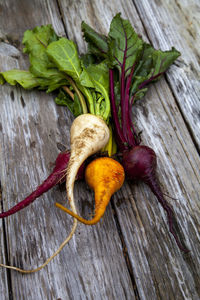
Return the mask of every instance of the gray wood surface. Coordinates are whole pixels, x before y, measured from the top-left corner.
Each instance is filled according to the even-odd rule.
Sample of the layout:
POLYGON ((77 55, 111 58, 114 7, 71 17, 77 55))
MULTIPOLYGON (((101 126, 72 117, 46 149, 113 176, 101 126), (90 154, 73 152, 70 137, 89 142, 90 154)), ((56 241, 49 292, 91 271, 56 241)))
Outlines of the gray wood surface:
MULTIPOLYGON (((114 196, 102 222, 92 227, 78 224, 78 229, 72 240, 54 260, 40 272, 29 275, 23 275, 11 270, 0 269, 0 289, 1 299, 141 299, 200 299, 199 257, 200 249, 200 163, 198 151, 200 147, 200 116, 199 79, 200 69, 198 64, 200 43, 199 36, 200 5, 198 1, 191 0, 179 1, 150 0, 130 1, 114 0, 90 1, 10 0, 6 1, 0 0, 0 71, 16 68, 28 68, 27 57, 21 53, 22 47, 21 41, 24 31, 35 26, 51 23, 58 34, 67 36, 78 44, 81 53, 87 50, 80 29, 81 20, 85 21, 99 31, 107 33, 111 19, 118 12, 130 20, 136 31, 155 46, 167 50, 173 45, 183 54, 161 80, 150 88, 145 98, 136 105, 133 113, 138 131, 143 130, 142 137, 143 143, 153 147, 158 156, 158 172, 163 191, 175 199, 167 198, 177 217, 177 229, 183 240, 191 252, 187 256, 180 252, 168 230, 166 215, 149 189, 143 184, 133 184, 126 182, 122 189, 114 196)), ((57 107, 53 101, 54 95, 35 91, 24 91, 20 87, 0 86, 0 163, 1 203, 3 210, 7 209, 22 199, 46 177, 52 168, 52 164, 63 144, 69 149, 69 129, 73 118, 65 108, 57 107)), ((68 234, 72 225, 72 220, 54 207, 54 201, 66 203, 66 192, 56 187, 23 211, 6 219, 4 225, 0 219, 0 261, 28 269, 39 266, 53 253, 68 234)), ((84 183, 76 183, 75 195, 80 213, 87 217, 91 211, 92 195, 84 183)))
POLYGON ((200 150, 200 101, 198 96, 200 92, 200 72, 199 67, 200 61, 199 52, 200 36, 199 32, 200 24, 200 4, 198 0, 184 1, 179 0, 175 1, 163 1, 165 0, 153 1, 144 0, 140 1, 134 1, 144 25, 148 36, 155 47, 159 47, 163 49, 174 45, 182 54, 175 64, 175 67, 171 68, 167 75, 169 85, 173 92, 180 109, 196 143, 200 150))

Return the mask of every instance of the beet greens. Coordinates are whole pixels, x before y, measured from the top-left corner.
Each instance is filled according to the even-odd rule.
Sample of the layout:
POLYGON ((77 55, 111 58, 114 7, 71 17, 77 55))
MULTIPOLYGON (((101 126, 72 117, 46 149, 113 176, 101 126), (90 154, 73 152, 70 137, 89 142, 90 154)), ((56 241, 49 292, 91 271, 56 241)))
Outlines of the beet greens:
POLYGON ((88 43, 90 56, 98 55, 102 60, 106 60, 109 70, 110 96, 112 115, 116 142, 119 150, 122 154, 122 161, 127 177, 133 181, 140 180, 144 182, 148 185, 167 214, 170 232, 172 233, 179 248, 185 252, 189 252, 181 243, 175 232, 174 223, 174 212, 165 199, 156 176, 156 155, 153 149, 149 147, 141 145, 140 136, 137 134, 132 121, 132 107, 135 102, 144 96, 150 83, 157 81, 166 70, 180 54, 174 47, 169 51, 155 50, 152 46, 146 43, 136 34, 129 21, 121 18, 119 13, 113 19, 110 26, 110 30, 107 37, 100 35, 83 22, 82 27, 85 39, 88 43))

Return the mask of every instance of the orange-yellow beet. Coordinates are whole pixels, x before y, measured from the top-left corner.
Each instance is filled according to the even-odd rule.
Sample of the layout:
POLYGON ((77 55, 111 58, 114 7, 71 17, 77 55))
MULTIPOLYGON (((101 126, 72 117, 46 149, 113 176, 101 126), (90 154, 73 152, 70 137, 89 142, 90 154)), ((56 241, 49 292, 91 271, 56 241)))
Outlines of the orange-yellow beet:
POLYGON ((85 173, 85 177, 86 181, 90 187, 94 190, 95 196, 95 212, 94 216, 91 220, 87 220, 75 214, 71 211, 56 202, 56 206, 63 210, 74 217, 81 222, 87 225, 92 225, 97 223, 101 218, 104 214, 111 197, 116 191, 120 189, 123 184, 125 176, 124 170, 121 164, 115 160, 111 158, 107 157, 101 157, 92 161, 87 167, 85 173))

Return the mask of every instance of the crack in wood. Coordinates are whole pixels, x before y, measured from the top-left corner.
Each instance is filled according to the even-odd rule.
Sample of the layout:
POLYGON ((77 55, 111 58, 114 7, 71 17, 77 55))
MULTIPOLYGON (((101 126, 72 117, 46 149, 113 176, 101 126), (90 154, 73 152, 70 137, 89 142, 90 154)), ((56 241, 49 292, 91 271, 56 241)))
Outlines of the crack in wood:
MULTIPOLYGON (((2 219, 2 226, 3 238, 4 244, 5 256, 5 260, 6 264, 9 264, 8 253, 8 248, 6 234, 5 219, 2 219)), ((7 280, 8 288, 9 300, 13 300, 12 284, 11 277, 11 270, 7 269, 6 268, 7 280)), ((4 211, 3 206, 2 194, 1 181, 0 182, 0 201, 1 209, 2 213, 4 211)))
POLYGON ((63 24, 64 31, 66 35, 67 39, 68 38, 67 29, 65 24, 63 15, 61 7, 59 0, 56 0, 57 5, 58 9, 62 24, 63 24))
POLYGON ((182 110, 181 109, 179 102, 178 102, 175 94, 173 90, 172 85, 168 78, 166 74, 165 73, 164 77, 172 94, 172 95, 179 110, 180 114, 182 117, 184 123, 189 133, 193 143, 194 143, 194 145, 199 155, 200 155, 200 148, 195 138, 195 135, 190 125, 186 119, 182 110))
POLYGON ((140 300, 140 298, 137 286, 133 272, 132 267, 132 266, 127 249, 125 241, 123 235, 117 215, 113 202, 111 200, 111 205, 115 222, 116 224, 118 234, 121 242, 122 248, 122 252, 125 259, 125 261, 130 278, 133 286, 133 290, 135 294, 135 298, 136 300, 140 300))

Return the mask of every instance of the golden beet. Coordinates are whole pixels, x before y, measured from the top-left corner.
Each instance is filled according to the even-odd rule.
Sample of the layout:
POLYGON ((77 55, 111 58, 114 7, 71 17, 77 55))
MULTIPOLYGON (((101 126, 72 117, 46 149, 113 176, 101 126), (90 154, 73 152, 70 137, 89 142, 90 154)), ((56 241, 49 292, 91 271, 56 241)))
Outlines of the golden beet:
POLYGON ((111 197, 118 189, 120 189, 123 184, 125 176, 124 170, 121 164, 115 160, 111 158, 107 157, 103 157, 93 160, 87 167, 85 173, 85 179, 89 186, 94 190, 95 196, 95 211, 94 216, 91 220, 87 220, 75 214, 66 208, 56 202, 56 206, 63 210, 74 217, 81 222, 87 225, 92 225, 97 223, 101 218, 104 214, 111 197))

